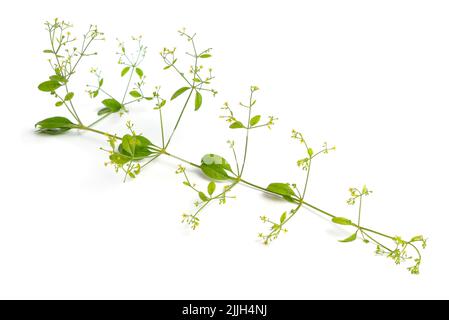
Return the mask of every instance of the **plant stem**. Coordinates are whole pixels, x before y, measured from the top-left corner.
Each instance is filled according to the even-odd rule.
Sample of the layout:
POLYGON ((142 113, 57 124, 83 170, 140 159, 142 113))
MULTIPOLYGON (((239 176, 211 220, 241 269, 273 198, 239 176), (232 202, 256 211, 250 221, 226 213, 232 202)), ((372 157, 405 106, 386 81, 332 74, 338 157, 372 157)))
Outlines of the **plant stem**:
POLYGON ((124 104, 126 97, 126 95, 129 89, 134 72, 135 68, 135 66, 133 63, 131 70, 130 75, 128 79, 127 85, 122 98, 121 103, 123 107, 125 110, 126 112, 126 107, 125 109, 124 104))
POLYGON ((201 166, 189 161, 175 155, 171 154, 166 151, 165 151, 161 152, 161 153, 173 158, 174 158, 192 166, 196 168, 201 168, 201 166))
POLYGON ((249 136, 250 125, 252 106, 252 101, 253 91, 251 90, 248 109, 248 117, 246 129, 246 135, 245 142, 244 155, 242 165, 239 176, 242 176, 243 172, 246 162, 248 148, 249 136))
POLYGON ((112 138, 119 139, 117 140, 122 140, 122 138, 116 135, 110 134, 106 132, 81 125, 75 127, 78 129, 93 132, 98 134, 112 138))
POLYGON ((237 175, 239 176, 241 175, 239 167, 239 165, 237 157, 234 146, 232 146, 232 149, 234 158, 236 165, 237 171, 237 175))
POLYGON ((158 153, 158 154, 149 160, 140 167, 143 168, 159 157, 161 154, 162 153, 158 153))
POLYGON ((162 148, 165 148, 165 141, 164 130, 163 121, 162 112, 162 108, 159 108, 159 114, 160 124, 161 134, 162 144, 162 148))
POLYGON ((59 101, 62 101, 64 105, 69 112, 75 119, 75 120, 79 122, 79 121, 76 116, 72 111, 65 100, 55 92, 55 96, 61 100, 59 101))
MULTIPOLYGON (((381 236, 392 240, 394 241, 394 237, 377 231, 364 227, 353 224, 352 226, 356 227, 364 231, 370 232, 381 236)), ((330 213, 315 206, 304 201, 301 202, 305 203, 303 204, 321 213, 326 215, 331 218, 336 218, 337 216, 330 213)))
POLYGON ((112 114, 113 113, 108 113, 99 118, 95 121, 89 125, 88 126, 89 128, 95 125, 106 118, 112 114))
POLYGON ((302 194, 304 198, 304 196, 305 194, 307 189, 310 173, 311 165, 312 161, 312 157, 309 156, 309 162, 308 166, 307 171, 305 182, 302 194))
POLYGON ((194 88, 192 87, 187 98, 181 111, 178 117, 177 121, 171 134, 165 146, 166 149, 168 147, 178 126, 186 108, 193 92, 194 90, 194 88))
MULTIPOLYGON (((297 199, 293 198, 298 205, 304 205, 331 218, 336 218, 337 216, 317 207, 314 205, 307 202, 302 199, 297 199)), ((244 184, 264 192, 278 196, 283 197, 283 195, 269 190, 265 188, 240 178, 240 177, 235 178, 235 182, 240 182, 244 184)), ((178 160, 196 168, 201 169, 201 166, 195 163, 182 158, 173 154, 169 153, 165 150, 161 150, 160 154, 149 161, 150 162, 157 158, 161 154, 163 154, 178 160)), ((360 226, 353 223, 352 226, 361 230, 375 234, 389 239, 395 241, 395 237, 386 234, 369 228, 360 226)), ((103 135, 109 137, 121 140, 121 138, 117 136, 98 130, 84 126, 77 126, 78 129, 92 132, 103 135)))
POLYGON ((210 199, 206 202, 197 210, 193 216, 194 217, 196 217, 200 212, 202 210, 210 203, 213 201, 211 200, 215 200, 223 196, 233 188, 240 182, 238 181, 234 181, 230 186, 219 194, 210 199))

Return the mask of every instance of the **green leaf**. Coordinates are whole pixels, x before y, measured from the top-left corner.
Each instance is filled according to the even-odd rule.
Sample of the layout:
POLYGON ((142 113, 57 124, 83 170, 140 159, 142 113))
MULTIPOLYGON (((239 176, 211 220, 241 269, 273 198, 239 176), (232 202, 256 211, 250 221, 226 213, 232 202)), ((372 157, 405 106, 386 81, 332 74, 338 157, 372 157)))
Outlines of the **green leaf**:
POLYGON ((134 154, 134 153, 136 142, 133 136, 128 134, 122 137, 122 144, 121 144, 123 149, 130 154, 134 154))
POLYGON ((122 105, 121 103, 116 100, 112 98, 108 99, 106 99, 102 101, 102 104, 112 112, 117 112, 121 110, 123 106, 122 105))
POLYGON ((119 153, 114 153, 110 155, 109 159, 114 163, 118 165, 122 165, 127 163, 127 162, 131 161, 131 158, 129 156, 119 153))
POLYGON ((293 203, 297 204, 297 200, 296 202, 295 199, 290 196, 284 196, 286 195, 282 196, 285 200, 291 203, 293 203))
POLYGON ((71 129, 76 127, 76 125, 66 118, 64 117, 53 117, 42 120, 35 124, 35 126, 38 130, 39 133, 54 135, 61 134, 71 129))
POLYGON ((252 117, 250 121, 250 125, 251 127, 257 125, 258 122, 260 121, 261 117, 260 115, 255 115, 257 116, 252 117))
POLYGON ((63 105, 63 101, 57 101, 55 104, 56 107, 59 107, 63 105))
POLYGON ((339 242, 346 243, 355 241, 357 238, 357 232, 353 234, 347 238, 342 240, 339 240, 339 242))
POLYGON ((223 157, 213 154, 206 154, 201 160, 201 169, 205 175, 212 179, 219 180, 225 180, 230 179, 226 171, 232 172, 231 166, 223 157))
POLYGON ((122 143, 118 146, 119 153, 127 156, 133 159, 138 160, 145 158, 151 154, 149 147, 151 143, 148 139, 142 136, 131 135, 127 134, 122 137, 122 143))
POLYGON ((67 81, 67 79, 61 75, 53 75, 49 77, 51 79, 49 80, 56 81, 62 83, 66 83, 67 81))
POLYGON ((272 183, 268 185, 267 190, 285 196, 295 196, 295 194, 294 192, 289 185, 290 184, 284 183, 272 183))
POLYGON ((420 235, 413 237, 410 241, 410 242, 423 241, 424 239, 425 238, 421 235, 420 235))
POLYGON ((199 197, 202 201, 207 202, 209 199, 203 192, 199 192, 199 197))
POLYGON ((191 88, 188 87, 183 87, 179 89, 172 95, 170 100, 173 100, 189 89, 191 88))
POLYGON ((208 165, 202 164, 201 167, 202 172, 208 177, 212 179, 219 180, 227 180, 229 177, 226 172, 223 168, 215 165, 208 165))
POLYGON ((104 115, 112 112, 111 111, 109 108, 106 107, 101 109, 97 112, 97 115, 102 116, 100 115, 104 115))
POLYGON ((242 128, 246 128, 240 121, 236 121, 230 125, 229 128, 233 129, 242 128))
POLYGON ((201 107, 202 103, 202 96, 200 92, 198 91, 196 91, 195 100, 195 111, 196 111, 201 107))
POLYGON ((129 92, 129 93, 132 97, 136 98, 140 98, 141 96, 141 95, 138 91, 134 90, 132 91, 129 92))
POLYGON ((204 53, 206 54, 202 54, 198 57, 203 58, 209 58, 213 56, 210 54, 204 53))
POLYGON ((137 75, 138 75, 141 80, 144 74, 142 70, 143 69, 137 68, 136 67, 135 71, 137 75))
POLYGON ((312 148, 308 148, 307 152, 308 150, 308 155, 311 157, 314 153, 312 148))
POLYGON ((369 191, 368 190, 366 185, 363 185, 362 192, 362 194, 368 194, 369 191))
POLYGON ((61 85, 58 81, 50 80, 51 81, 46 81, 39 84, 38 89, 45 92, 52 92, 61 87, 61 85))
POLYGON ((72 100, 73 96, 74 98, 74 93, 72 92, 70 92, 66 94, 64 98, 65 101, 69 101, 72 100))
POLYGON ((214 192, 216 188, 216 186, 215 182, 211 181, 208 186, 208 193, 211 197, 214 192))
POLYGON ((130 67, 128 66, 126 67, 124 67, 121 72, 121 77, 125 76, 128 72, 130 69, 130 67))
POLYGON ((51 53, 52 55, 53 51, 51 50, 47 49, 42 51, 45 53, 51 53))
POLYGON ((285 212, 281 215, 280 220, 281 225, 283 222, 284 224, 285 219, 286 221, 287 216, 287 212, 285 212))
POLYGON ((135 136, 135 137, 137 141, 137 146, 140 147, 150 147, 148 146, 152 145, 151 141, 145 137, 141 135, 140 135, 135 136))
POLYGON ((232 172, 231 166, 230 165, 226 159, 218 155, 214 154, 207 154, 202 157, 201 162, 202 164, 211 165, 215 165, 221 167, 225 170, 232 172))
POLYGON ((352 225, 352 221, 343 217, 334 217, 332 220, 332 222, 340 225, 352 225))

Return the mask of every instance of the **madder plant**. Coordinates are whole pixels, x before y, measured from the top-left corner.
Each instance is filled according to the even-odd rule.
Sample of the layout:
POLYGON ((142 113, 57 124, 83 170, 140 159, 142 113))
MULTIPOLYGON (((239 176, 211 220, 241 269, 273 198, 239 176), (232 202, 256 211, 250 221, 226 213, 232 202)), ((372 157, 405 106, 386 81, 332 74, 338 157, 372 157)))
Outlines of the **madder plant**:
POLYGON ((64 134, 71 130, 83 130, 106 137, 108 148, 100 148, 108 154, 106 165, 112 166, 116 172, 123 174, 124 181, 135 178, 147 166, 162 155, 174 158, 182 162, 175 171, 183 178, 183 184, 195 194, 195 211, 182 214, 182 221, 194 229, 198 228, 201 216, 207 207, 216 202, 223 205, 231 198, 234 188, 241 185, 281 198, 289 208, 277 217, 260 216, 260 220, 267 226, 267 231, 258 234, 262 242, 267 245, 287 231, 287 226, 303 206, 329 218, 331 222, 353 229, 353 234, 340 242, 346 243, 358 240, 374 245, 376 254, 390 258, 397 264, 409 261, 408 271, 418 275, 422 259, 420 248, 426 248, 426 239, 420 235, 405 240, 401 237, 384 233, 361 225, 362 201, 372 192, 365 186, 349 189, 350 197, 347 201, 348 205, 357 206, 357 219, 353 221, 345 217, 337 216, 306 201, 307 188, 314 159, 336 149, 326 143, 316 149, 309 145, 303 134, 293 129, 291 137, 304 149, 304 156, 296 162, 299 169, 304 172, 304 181, 297 183, 273 182, 261 187, 249 181, 244 174, 247 163, 248 145, 254 130, 272 127, 278 118, 272 116, 264 117, 256 112, 256 94, 259 89, 256 85, 250 87, 248 100, 233 108, 226 102, 222 108, 223 113, 220 117, 226 121, 230 129, 242 131, 242 154, 237 154, 235 141, 227 141, 232 154, 233 165, 220 155, 206 153, 199 163, 184 159, 168 150, 186 110, 191 106, 196 111, 203 107, 203 95, 216 95, 217 91, 211 87, 214 77, 212 69, 202 66, 212 56, 210 48, 198 49, 196 43, 196 35, 187 33, 185 29, 178 32, 188 43, 190 48, 186 55, 192 62, 188 70, 180 70, 176 48, 164 48, 160 53, 164 69, 173 71, 185 84, 171 95, 169 99, 162 98, 159 85, 148 91, 146 84, 146 75, 140 66, 148 51, 140 37, 131 38, 137 49, 130 52, 124 42, 119 42, 118 60, 120 77, 125 79, 126 86, 123 93, 110 93, 105 87, 105 81, 98 69, 91 69, 96 83, 87 85, 87 92, 92 99, 101 98, 101 107, 97 112, 97 118, 89 124, 83 122, 77 112, 75 100, 77 96, 69 87, 81 61, 97 53, 91 49, 95 42, 104 40, 104 35, 92 24, 79 40, 71 35, 72 24, 56 19, 45 24, 49 37, 49 48, 44 50, 51 68, 49 79, 39 84, 38 89, 49 94, 54 98, 56 107, 64 107, 71 118, 61 117, 50 117, 35 124, 39 134, 55 135, 64 134), (160 130, 160 144, 136 132, 132 123, 126 122, 127 134, 119 135, 97 129, 96 125, 108 117, 128 113, 133 103, 142 102, 150 103, 157 114, 160 130), (163 115, 166 105, 177 103, 182 97, 181 109, 171 131, 166 129, 163 115), (187 167, 200 170, 209 181, 203 189, 189 178, 187 167), (221 182, 221 188, 216 187, 221 182))

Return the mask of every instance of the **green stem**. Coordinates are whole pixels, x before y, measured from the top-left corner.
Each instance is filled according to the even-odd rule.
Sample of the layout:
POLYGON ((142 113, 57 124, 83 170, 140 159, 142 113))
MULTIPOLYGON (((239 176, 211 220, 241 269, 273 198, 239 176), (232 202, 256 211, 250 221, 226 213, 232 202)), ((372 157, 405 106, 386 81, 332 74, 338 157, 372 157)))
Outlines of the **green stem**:
POLYGON ((75 120, 79 122, 79 121, 76 116, 72 111, 69 106, 68 106, 66 102, 62 97, 58 95, 56 91, 54 92, 56 97, 62 101, 62 102, 71 115, 73 116, 75 120))
POLYGON ((232 146, 232 149, 234 158, 236 165, 237 171, 237 175, 240 176, 240 172, 239 165, 237 157, 234 146, 232 146))
POLYGON ((117 136, 117 135, 110 134, 106 132, 89 127, 83 126, 84 125, 80 125, 75 127, 78 129, 93 132, 107 137, 114 138, 120 140, 122 140, 122 138, 117 136))
MULTIPOLYGON (((67 76, 66 77, 67 82, 69 78, 68 76, 64 74, 63 69, 58 56, 58 52, 61 46, 61 42, 60 44, 58 48, 59 49, 55 49, 54 44, 54 34, 52 35, 50 30, 50 37, 51 47, 57 63, 60 72, 63 76, 67 76)), ((79 124, 82 125, 82 123, 71 101, 69 101, 70 106, 67 105, 66 101, 61 98, 57 95, 63 102, 66 107, 79 124), (72 111, 70 108, 71 107, 72 111)), ((67 93, 69 92, 68 87, 66 82, 64 85, 66 92, 67 93)))
MULTIPOLYGON (((352 226, 353 226, 360 229, 361 230, 373 233, 378 235, 389 239, 394 241, 394 237, 377 231, 365 227, 359 226, 355 225, 357 224, 352 224, 352 226)), ((305 203, 303 204, 321 213, 326 215, 331 218, 335 218, 338 217, 330 213, 315 206, 304 201, 301 202, 305 203)))
POLYGON ((214 200, 218 199, 222 196, 224 195, 237 185, 240 182, 238 181, 234 181, 227 189, 221 192, 221 193, 205 202, 203 206, 202 205, 193 216, 194 217, 196 217, 200 212, 202 210, 210 203, 214 200))
POLYGON ((302 194, 302 196, 303 198, 305 194, 307 189, 310 173, 312 160, 312 159, 309 155, 309 162, 308 166, 307 171, 305 182, 302 194))
POLYGON ((158 154, 154 156, 149 160, 140 167, 143 168, 148 165, 155 160, 162 154, 160 153, 158 153, 158 154))
POLYGON ((135 67, 133 64, 132 66, 129 78, 128 79, 127 85, 122 98, 121 103, 123 106, 126 98, 126 95, 129 89, 129 87, 131 83, 132 78, 134 73, 135 67))
POLYGON ((362 235, 364 235, 376 244, 388 251, 390 252, 394 251, 392 250, 376 240, 376 239, 371 236, 367 233, 363 231, 361 231, 362 235))
POLYGON ((192 87, 187 98, 181 111, 178 117, 177 121, 171 134, 165 146, 166 149, 168 147, 179 124, 182 117, 194 90, 194 88, 192 87))
MULTIPOLYGON (((283 197, 283 195, 269 190, 265 188, 240 178, 238 177, 234 179, 236 183, 241 182, 244 184, 264 192, 278 196, 283 197)), ((295 202, 299 204, 304 205, 331 218, 336 218, 337 216, 315 206, 301 199, 293 198, 295 202)), ((395 241, 395 237, 386 234, 372 229, 352 224, 352 226, 361 230, 375 234, 389 239, 395 241)), ((187 164, 193 167, 201 169, 201 166, 192 162, 170 153, 162 149, 161 152, 158 156, 161 154, 164 154, 187 164)), ((108 137, 115 138, 121 140, 121 138, 115 135, 110 134, 102 131, 87 127, 83 126, 77 126, 76 128, 100 134, 108 137)), ((151 161, 155 159, 149 160, 151 161)))
POLYGON ((249 109, 248 113, 248 117, 246 129, 246 135, 245 142, 244 155, 242 165, 239 176, 242 176, 243 172, 246 162, 248 148, 249 136, 250 125, 252 106, 252 101, 253 91, 251 90, 250 98, 249 103, 248 109, 249 109))
POLYGON ((89 125, 88 126, 89 128, 92 127, 98 123, 111 115, 113 113, 108 113, 99 118, 95 121, 93 122, 89 125))
POLYGON ((183 162, 190 165, 191 166, 201 169, 201 166, 189 161, 175 155, 171 154, 166 151, 165 151, 161 152, 161 153, 173 158, 174 158, 183 162))
POLYGON ((162 112, 162 108, 159 108, 159 114, 160 124, 161 134, 162 144, 162 148, 165 148, 165 141, 164 130, 163 121, 162 112))
MULTIPOLYGON (((83 124, 80 118, 77 113, 75 108, 72 102, 72 100, 69 100, 69 103, 73 111, 76 116, 76 118, 80 125, 84 125, 83 124)), ((69 92, 69 91, 67 83, 64 84, 66 92, 67 95, 69 92)))

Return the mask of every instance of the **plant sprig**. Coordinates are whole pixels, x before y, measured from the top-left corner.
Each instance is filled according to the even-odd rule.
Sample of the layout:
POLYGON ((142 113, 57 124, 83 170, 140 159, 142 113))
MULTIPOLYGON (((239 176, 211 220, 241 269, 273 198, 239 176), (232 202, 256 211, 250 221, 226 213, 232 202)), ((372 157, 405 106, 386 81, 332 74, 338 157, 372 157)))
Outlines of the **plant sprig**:
POLYGON ((77 40, 70 34, 71 24, 57 19, 46 24, 51 46, 43 52, 52 56, 49 60, 52 71, 49 79, 38 85, 39 90, 49 93, 56 98, 56 107, 64 106, 73 119, 62 117, 51 117, 38 122, 36 126, 38 133, 54 135, 63 134, 71 130, 81 130, 99 134, 106 138, 109 148, 102 148, 109 156, 105 164, 124 174, 124 182, 128 177, 136 178, 144 168, 162 155, 176 159, 181 162, 176 171, 183 179, 183 184, 195 194, 194 212, 182 214, 182 221, 195 230, 200 226, 200 217, 209 205, 216 202, 223 205, 229 199, 235 198, 234 192, 241 184, 284 200, 287 207, 277 218, 270 218, 265 215, 260 216, 261 221, 269 226, 268 232, 258 234, 264 245, 278 239, 281 233, 286 233, 288 225, 304 206, 326 216, 333 223, 354 230, 348 237, 339 241, 345 243, 359 240, 375 246, 375 253, 393 260, 397 265, 410 260, 411 264, 406 268, 413 274, 418 274, 422 263, 421 248, 427 247, 427 239, 420 235, 405 241, 403 237, 391 235, 361 225, 362 203, 366 197, 372 193, 367 187, 349 189, 350 197, 346 204, 358 207, 356 223, 345 217, 333 214, 306 201, 312 165, 315 158, 336 149, 324 143, 321 148, 313 149, 299 131, 293 130, 291 137, 303 147, 304 155, 295 162, 304 176, 302 183, 282 182, 270 182, 266 187, 255 184, 246 179, 244 170, 248 163, 249 145, 252 130, 266 127, 271 129, 278 118, 271 116, 265 117, 255 112, 257 86, 250 86, 248 102, 240 102, 238 111, 226 102, 222 108, 225 114, 221 115, 231 130, 241 130, 243 143, 240 151, 234 140, 227 140, 234 162, 233 166, 222 156, 215 154, 206 154, 199 163, 182 158, 168 150, 188 106, 193 103, 193 110, 197 111, 204 105, 203 94, 208 93, 214 97, 218 92, 210 86, 215 77, 211 68, 204 68, 202 63, 212 57, 210 48, 199 50, 196 43, 196 34, 190 35, 184 28, 178 32, 190 45, 186 55, 192 62, 186 72, 179 67, 176 49, 164 48, 160 53, 165 70, 172 70, 186 84, 171 94, 170 99, 162 98, 161 86, 157 85, 150 90, 146 90, 146 77, 141 65, 147 52, 141 37, 131 38, 137 49, 130 51, 124 42, 119 42, 118 59, 120 77, 125 79, 124 91, 115 95, 105 90, 105 80, 97 68, 90 69, 96 80, 96 84, 89 84, 87 92, 92 99, 102 95, 102 107, 97 113, 97 118, 89 125, 84 125, 77 113, 74 101, 75 93, 69 90, 69 83, 83 57, 97 54, 89 49, 95 40, 104 40, 103 33, 99 32, 96 26, 91 26, 83 36, 80 49, 73 45, 77 40), (96 129, 96 125, 111 115, 127 113, 132 103, 151 101, 152 107, 158 114, 160 130, 160 146, 138 132, 130 121, 126 123, 127 133, 120 135, 96 129), (176 121, 169 131, 163 116, 166 104, 178 102, 184 96, 176 121), (207 185, 201 188, 190 179, 186 166, 199 170, 209 179, 207 185))

